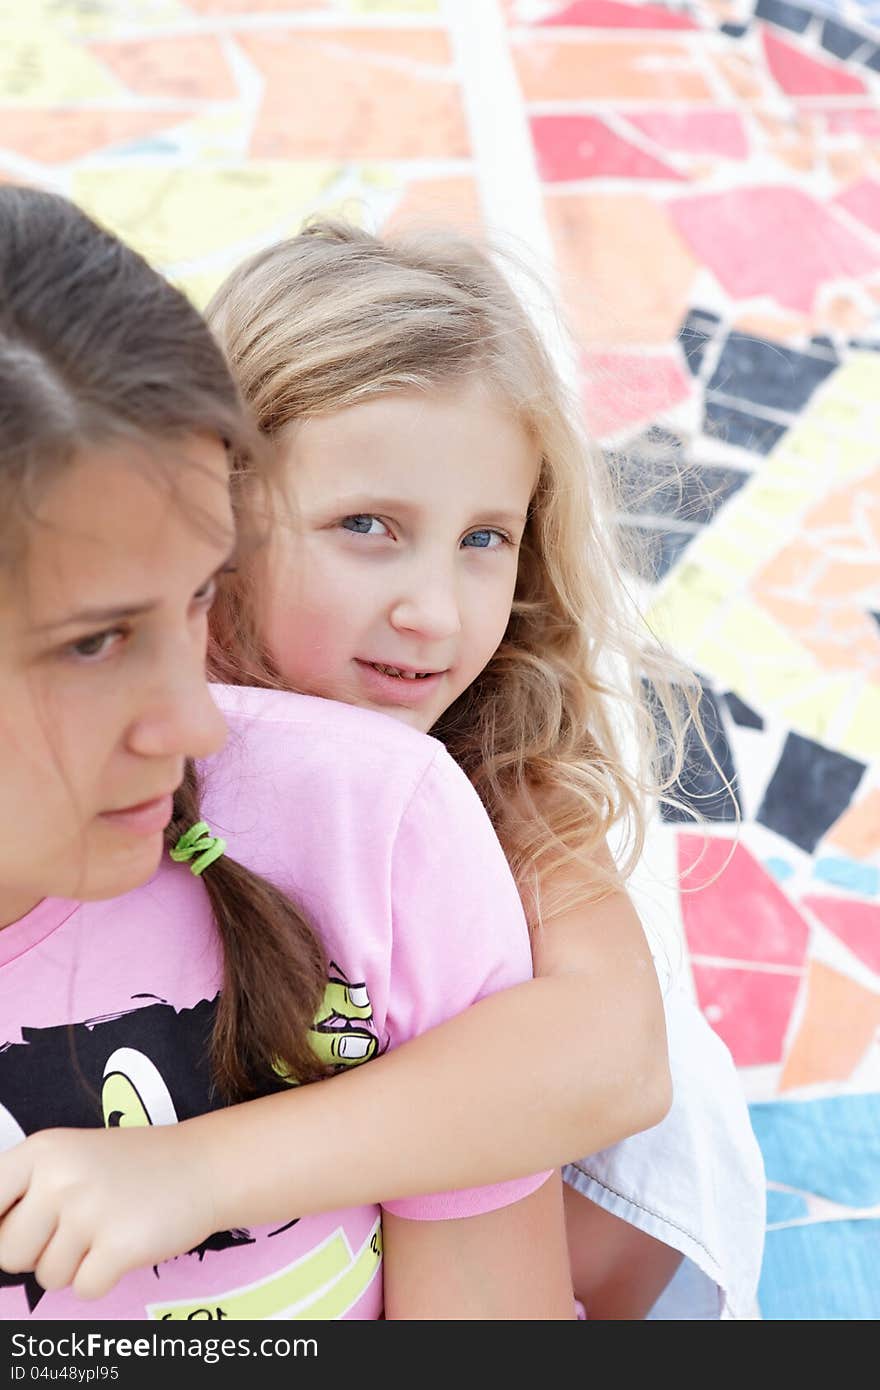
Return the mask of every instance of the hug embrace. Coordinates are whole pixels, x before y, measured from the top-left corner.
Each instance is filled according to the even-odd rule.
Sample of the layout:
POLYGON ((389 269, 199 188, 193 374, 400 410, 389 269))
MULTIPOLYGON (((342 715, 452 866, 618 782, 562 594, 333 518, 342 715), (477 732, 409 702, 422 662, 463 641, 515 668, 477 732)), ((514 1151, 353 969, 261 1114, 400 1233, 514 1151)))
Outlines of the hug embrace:
POLYGON ((483 248, 445 234, 383 240, 344 224, 321 222, 246 262, 218 291, 204 319, 140 257, 59 196, 5 185, 0 198, 0 1310, 6 1319, 337 1319, 641 1319, 680 1290, 678 1317, 749 1316, 765 1225, 763 1169, 731 1058, 684 991, 662 986, 627 887, 653 799, 673 795, 687 731, 699 727, 697 681, 639 627, 615 554, 608 464, 583 438, 550 358, 506 278, 483 248))

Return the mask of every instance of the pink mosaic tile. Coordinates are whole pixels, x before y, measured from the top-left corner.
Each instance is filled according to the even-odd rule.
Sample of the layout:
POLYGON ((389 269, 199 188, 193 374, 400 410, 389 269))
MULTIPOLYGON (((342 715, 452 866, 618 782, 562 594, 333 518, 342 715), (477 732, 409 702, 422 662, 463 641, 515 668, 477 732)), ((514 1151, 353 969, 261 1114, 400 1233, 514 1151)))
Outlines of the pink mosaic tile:
POLYGON ((583 359, 585 408, 587 424, 592 434, 600 440, 626 427, 654 419, 692 394, 694 384, 673 356, 609 354, 588 354, 583 359))
POLYGON ((676 29, 694 29, 698 27, 691 17, 672 10, 652 5, 620 3, 616 0, 575 0, 575 3, 563 4, 540 21, 543 26, 581 26, 597 28, 676 29))
POLYGON ((880 111, 872 106, 859 109, 830 109, 824 114, 829 132, 833 134, 842 134, 853 133, 869 138, 880 138, 880 111))
POLYGON ((175 99, 228 100, 238 96, 238 88, 226 62, 219 40, 206 35, 177 35, 173 38, 141 39, 125 42, 90 44, 90 51, 98 58, 136 95, 175 99))
POLYGON ((586 115, 542 115, 531 118, 531 128, 541 177, 548 183, 571 181, 604 176, 682 181, 685 176, 625 139, 597 117, 586 115))
POLYGON ((707 966, 693 962, 692 967, 697 1001, 712 1027, 727 1045, 737 1066, 743 1067, 776 1064, 782 1059, 785 1036, 801 983, 800 975, 707 966))
POLYGON ((634 126, 659 145, 672 151, 741 160, 748 156, 748 143, 742 117, 735 111, 671 111, 624 113, 627 123, 634 126))
POLYGON ((863 277, 880 270, 880 252, 837 220, 832 211, 801 189, 781 186, 744 187, 726 192, 671 200, 668 207, 672 221, 699 261, 711 269, 727 292, 738 298, 765 295, 794 311, 811 312, 818 289, 827 281, 845 277, 863 277), (792 246, 797 245, 798 255, 792 255, 792 246))
POLYGON ((810 895, 803 898, 803 904, 862 961, 880 976, 880 907, 860 901, 846 898, 817 895, 810 895))
POLYGON ((796 908, 744 845, 722 837, 707 838, 683 833, 678 835, 679 873, 683 876, 680 905, 687 942, 692 954, 797 967, 804 961, 810 929, 796 908))
POLYGON ((818 60, 765 27, 761 33, 768 66, 775 80, 784 91, 792 96, 863 95, 868 91, 865 82, 851 70, 835 64, 818 60))
POLYGON ((842 207, 853 216, 876 232, 880 234, 880 180, 864 179, 838 196, 835 200, 836 204, 842 207))
POLYGON ((779 1084, 779 1090, 784 1091, 803 1086, 848 1079, 871 1044, 880 1024, 880 994, 867 990, 863 985, 817 961, 810 961, 804 1011, 786 1060, 779 1084))

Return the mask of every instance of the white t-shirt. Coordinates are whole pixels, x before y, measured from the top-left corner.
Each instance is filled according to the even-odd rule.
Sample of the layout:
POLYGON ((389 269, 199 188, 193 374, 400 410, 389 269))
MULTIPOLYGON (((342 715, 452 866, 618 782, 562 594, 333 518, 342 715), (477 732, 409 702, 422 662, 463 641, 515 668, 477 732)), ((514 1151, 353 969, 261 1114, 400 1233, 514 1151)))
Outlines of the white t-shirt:
MULTIPOLYGON (((215 687, 231 728, 227 746, 203 765, 202 815, 228 842, 228 854, 290 893, 322 935, 332 969, 319 1026, 341 1064, 393 1048, 492 992, 529 977, 531 962, 526 925, 506 860, 472 786, 438 742, 380 714, 309 697, 239 688, 215 687)), ((0 935, 0 1148, 45 1127, 174 1122, 214 1108, 205 1057, 222 976, 221 951, 203 883, 167 856, 153 880, 119 899, 92 903, 46 900, 0 935)), ((218 1232, 194 1252, 127 1276, 104 1300, 83 1304, 69 1291, 44 1293, 31 1277, 0 1275, 0 1316, 8 1319, 377 1318, 382 1309, 380 1208, 367 1206, 281 1222, 280 1227, 218 1232)), ((537 1190, 546 1174, 513 1183, 386 1203, 389 1209, 409 1218, 444 1219, 493 1210, 537 1190)), ((358 1162, 358 1134, 351 1134, 350 1160, 358 1162)))

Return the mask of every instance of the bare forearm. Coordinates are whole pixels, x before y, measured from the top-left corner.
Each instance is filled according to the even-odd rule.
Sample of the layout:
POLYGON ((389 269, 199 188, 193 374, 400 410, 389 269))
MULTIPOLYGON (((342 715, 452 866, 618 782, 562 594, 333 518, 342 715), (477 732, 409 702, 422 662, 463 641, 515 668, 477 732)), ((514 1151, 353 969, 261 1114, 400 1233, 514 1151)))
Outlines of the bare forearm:
POLYGON ((529 982, 490 997, 392 1053, 330 1081, 233 1107, 185 1123, 205 1171, 212 1174, 220 1227, 267 1222, 372 1201, 490 1183, 538 1171, 604 1147, 659 1120, 663 1112, 664 1080, 665 1038, 635 1037, 629 1021, 579 974, 529 982))

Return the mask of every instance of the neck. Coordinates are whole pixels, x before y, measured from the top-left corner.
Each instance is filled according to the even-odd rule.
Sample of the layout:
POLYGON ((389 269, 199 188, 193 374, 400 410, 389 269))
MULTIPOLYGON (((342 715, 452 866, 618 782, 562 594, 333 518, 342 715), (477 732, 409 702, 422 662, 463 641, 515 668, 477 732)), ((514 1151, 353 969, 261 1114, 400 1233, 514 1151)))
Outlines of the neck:
POLYGON ((43 898, 34 896, 32 892, 20 890, 0 890, 0 930, 18 921, 29 913, 43 898))

